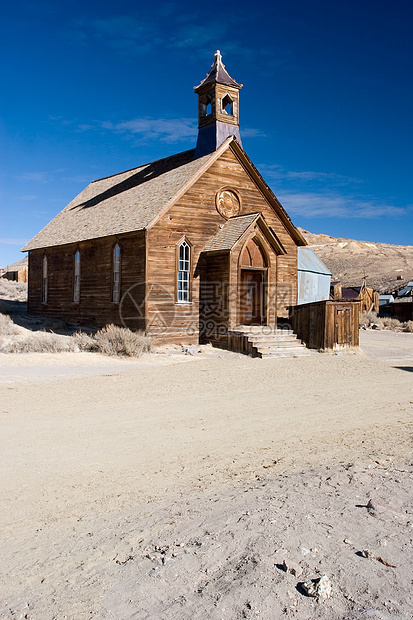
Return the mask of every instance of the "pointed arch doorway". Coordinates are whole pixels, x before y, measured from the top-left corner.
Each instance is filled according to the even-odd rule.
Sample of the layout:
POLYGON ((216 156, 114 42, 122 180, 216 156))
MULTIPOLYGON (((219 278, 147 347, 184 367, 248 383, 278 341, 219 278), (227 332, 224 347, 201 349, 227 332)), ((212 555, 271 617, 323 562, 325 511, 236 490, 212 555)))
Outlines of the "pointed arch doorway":
POLYGON ((243 325, 267 325, 267 282, 268 262, 263 250, 257 238, 253 236, 245 245, 241 253, 240 259, 239 280, 239 322, 243 325))

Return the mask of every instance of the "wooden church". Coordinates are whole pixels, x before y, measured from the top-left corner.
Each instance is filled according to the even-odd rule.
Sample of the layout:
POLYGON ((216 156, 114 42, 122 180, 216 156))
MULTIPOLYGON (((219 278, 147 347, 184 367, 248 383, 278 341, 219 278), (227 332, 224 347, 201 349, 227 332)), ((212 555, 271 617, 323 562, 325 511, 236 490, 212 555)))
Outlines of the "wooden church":
POLYGON ((194 90, 198 97, 199 132, 196 148, 92 182, 23 248, 29 251, 29 312, 63 319, 94 327, 112 323, 147 332, 158 343, 195 343, 207 341, 237 350, 254 350, 251 334, 275 334, 277 323, 288 317, 288 307, 297 303, 297 248, 307 243, 242 148, 239 130, 239 92, 242 86, 229 75, 217 50, 210 72, 194 90))

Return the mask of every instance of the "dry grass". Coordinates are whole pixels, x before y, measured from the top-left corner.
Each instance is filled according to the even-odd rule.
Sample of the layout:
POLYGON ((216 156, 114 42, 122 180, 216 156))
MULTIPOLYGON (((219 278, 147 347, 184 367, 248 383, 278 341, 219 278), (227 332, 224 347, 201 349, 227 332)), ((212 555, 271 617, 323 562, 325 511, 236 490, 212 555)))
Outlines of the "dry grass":
MULTIPOLYGON (((107 355, 137 357, 151 350, 151 340, 142 332, 135 332, 113 325, 108 325, 93 335, 83 332, 77 332, 71 336, 57 334, 52 331, 41 331, 31 332, 18 327, 8 315, 0 313, 0 353, 52 353, 85 351, 101 353, 107 355)), ((62 329, 65 325, 61 322, 55 322, 54 326, 62 329)))
POLYGON ((0 278, 0 298, 3 298, 18 301, 27 301, 27 290, 28 286, 27 283, 20 282, 10 281, 4 278, 0 278))
POLYGON ((59 335, 40 331, 40 332, 31 333, 27 336, 11 339, 6 339, 0 343, 0 353, 49 353, 72 352, 79 350, 75 340, 72 337, 59 335))
POLYGON ((403 326, 403 332, 413 333, 413 320, 409 320, 411 321, 407 321, 403 326))
POLYGON ((118 355, 123 356, 138 357, 144 353, 151 351, 151 340, 142 332, 132 332, 131 330, 110 324, 97 332, 93 337, 94 344, 97 351, 107 355, 118 355))
POLYGON ((4 314, 0 314, 0 336, 6 336, 15 335, 20 333, 19 329, 8 315, 4 314))
POLYGON ((363 326, 369 327, 374 324, 377 324, 378 318, 376 313, 374 312, 363 312, 365 313, 360 313, 359 322, 360 325, 365 325, 363 326))
POLYGON ((372 312, 366 312, 360 314, 359 322, 360 326, 365 328, 371 327, 377 329, 386 329, 395 331, 399 331, 403 328, 403 324, 396 318, 390 317, 378 317, 376 313, 372 312))
POLYGON ((389 317, 385 317, 378 319, 379 325, 386 329, 396 330, 401 328, 401 324, 399 320, 395 318, 389 317))

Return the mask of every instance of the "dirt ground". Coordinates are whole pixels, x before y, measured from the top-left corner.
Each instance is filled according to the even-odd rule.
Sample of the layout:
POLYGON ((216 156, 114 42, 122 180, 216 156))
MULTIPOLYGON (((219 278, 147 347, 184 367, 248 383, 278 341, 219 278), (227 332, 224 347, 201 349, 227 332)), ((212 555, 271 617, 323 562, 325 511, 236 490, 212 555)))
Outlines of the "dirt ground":
POLYGON ((176 351, 149 356, 135 363, 84 354, 38 354, 0 356, 3 379, 0 386, 2 489, 0 533, 2 553, 0 617, 43 620, 130 619, 182 619, 295 618, 300 620, 411 619, 413 615, 412 588, 413 560, 413 473, 412 440, 413 334, 363 331, 361 353, 259 360, 209 349, 193 358, 176 351), (332 583, 331 597, 323 600, 306 596, 301 583, 326 574, 332 583))

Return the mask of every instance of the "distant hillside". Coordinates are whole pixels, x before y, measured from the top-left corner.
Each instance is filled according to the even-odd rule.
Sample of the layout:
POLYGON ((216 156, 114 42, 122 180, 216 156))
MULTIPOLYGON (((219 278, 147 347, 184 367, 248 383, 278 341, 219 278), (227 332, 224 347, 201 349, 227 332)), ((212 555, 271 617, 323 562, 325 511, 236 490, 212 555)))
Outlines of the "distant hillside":
POLYGON ((343 238, 336 238, 323 234, 314 234, 303 229, 299 229, 309 244, 333 274, 332 279, 341 281, 343 285, 348 286, 362 285, 363 276, 367 275, 366 284, 373 287, 380 292, 390 292, 402 287, 408 281, 413 279, 413 246, 407 246, 359 241, 343 238), (401 280, 397 280, 397 276, 401 276, 401 280))

